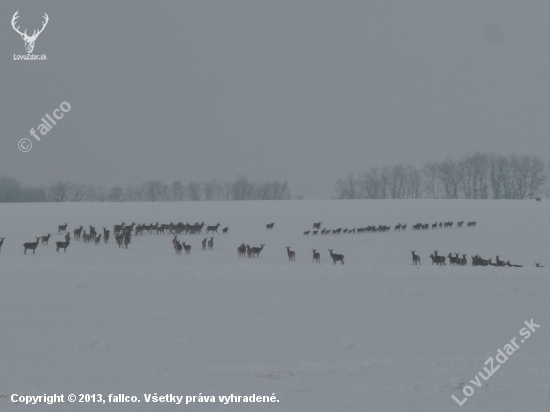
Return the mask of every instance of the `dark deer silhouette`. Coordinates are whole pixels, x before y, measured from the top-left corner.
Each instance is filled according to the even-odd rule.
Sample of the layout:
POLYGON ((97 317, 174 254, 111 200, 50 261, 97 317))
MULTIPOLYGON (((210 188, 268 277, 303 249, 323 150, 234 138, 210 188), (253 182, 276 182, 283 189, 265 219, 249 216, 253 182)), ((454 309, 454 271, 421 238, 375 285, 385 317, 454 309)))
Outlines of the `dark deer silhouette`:
POLYGON ((66 231, 68 223, 63 224, 65 225, 59 225, 58 228, 58 234, 65 233, 66 233, 66 231))
POLYGON ((103 238, 104 236, 104 243, 107 244, 109 239, 110 233, 110 231, 104 227, 103 226, 104 233, 103 238))
POLYGON ((274 222, 270 223, 266 225, 266 229, 270 230, 274 227, 274 223, 272 223, 274 222))
POLYGON ((75 240, 80 240, 81 235, 83 228, 83 226, 81 226, 78 228, 73 230, 74 241, 75 240))
POLYGON ((328 249, 331 257, 333 260, 333 264, 336 265, 336 262, 340 261, 343 266, 344 264, 344 255, 340 254, 335 254, 333 253, 333 249, 328 249))
POLYGON ((42 236, 41 239, 41 245, 48 245, 48 242, 51 237, 51 235, 49 232, 47 236, 42 236))
POLYGON ((265 245, 266 244, 260 244, 260 247, 253 247, 252 250, 252 255, 257 258, 258 258, 260 253, 263 249, 265 245))
MULTIPOLYGON (((540 262, 535 261, 536 265, 536 267, 541 267, 543 268, 545 266, 541 266, 540 263, 540 262)), ((0 245, 1 247, 1 243, 0 245)))
POLYGON ((316 249, 313 249, 313 258, 312 263, 315 262, 320 263, 320 253, 316 252, 316 249))
POLYGON ((202 241, 202 246, 203 250, 206 250, 207 242, 207 238, 204 238, 202 241))
POLYGON ((226 234, 228 231, 229 227, 226 227, 222 229, 222 234, 226 234))
POLYGON ((33 255, 34 254, 40 240, 40 237, 36 237, 36 241, 34 242, 32 242, 24 243, 24 254, 26 254, 26 250, 28 249, 30 249, 33 251, 33 255))
POLYGON ((191 250, 191 245, 186 245, 186 243, 184 242, 182 242, 182 245, 184 249, 186 254, 189 254, 191 250))
POLYGON ((64 253, 66 253, 66 250, 70 243, 70 238, 68 241, 62 242, 60 241, 56 242, 56 252, 59 252, 59 249, 64 249, 64 253))
POLYGON ((295 261, 295 252, 290 250, 290 247, 286 247, 287 251, 287 253, 289 261, 295 261))
POLYGON ((541 198, 539 197, 535 197, 535 198, 537 202, 541 202, 541 198))
POLYGON ((220 227, 221 225, 219 222, 217 225, 213 226, 207 226, 206 233, 207 235, 210 231, 218 233, 217 229, 218 229, 219 225, 220 227))
POLYGON ((210 237, 210 240, 208 240, 208 248, 209 250, 213 250, 214 237, 210 237))
POLYGON ((238 247, 238 257, 245 257, 246 251, 246 247, 244 243, 238 247))
POLYGON ((420 264, 420 259, 419 255, 417 255, 416 256, 415 251, 411 251, 412 255, 413 264, 415 265, 420 264))

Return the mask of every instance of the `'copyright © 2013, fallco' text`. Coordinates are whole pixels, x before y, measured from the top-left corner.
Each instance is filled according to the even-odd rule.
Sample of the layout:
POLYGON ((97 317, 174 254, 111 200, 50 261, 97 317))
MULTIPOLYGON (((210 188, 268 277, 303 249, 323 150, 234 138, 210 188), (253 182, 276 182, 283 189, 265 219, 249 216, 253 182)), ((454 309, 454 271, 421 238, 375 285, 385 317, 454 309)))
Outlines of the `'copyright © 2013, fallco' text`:
POLYGON ((69 394, 65 396, 64 394, 25 395, 13 394, 9 397, 12 403, 18 403, 30 405, 41 404, 68 403, 96 403, 100 404, 113 403, 139 403, 142 401, 146 403, 172 403, 178 405, 182 404, 201 403, 218 403, 222 404, 237 403, 270 403, 279 402, 274 393, 270 395, 236 395, 232 394, 228 395, 204 395, 200 393, 197 395, 179 395, 151 393, 140 396, 121 394, 69 394))

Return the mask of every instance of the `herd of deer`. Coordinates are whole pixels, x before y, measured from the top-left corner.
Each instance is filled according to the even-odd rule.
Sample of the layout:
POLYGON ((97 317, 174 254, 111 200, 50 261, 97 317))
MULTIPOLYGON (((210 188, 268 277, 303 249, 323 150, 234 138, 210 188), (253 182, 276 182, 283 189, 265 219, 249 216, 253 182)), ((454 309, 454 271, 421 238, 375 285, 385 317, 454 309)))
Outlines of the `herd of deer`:
MULTIPOLYGON (((440 256, 436 249, 429 257, 432 261, 432 265, 435 264, 441 266, 446 265, 447 257, 450 265, 465 266, 467 265, 467 261, 466 254, 462 254, 461 258, 457 252, 454 257, 450 252, 447 256, 440 256)), ((523 267, 523 265, 519 265, 511 264, 509 260, 507 262, 500 260, 500 255, 496 255, 496 262, 493 264, 492 259, 484 259, 478 255, 471 256, 471 262, 472 266, 487 266, 510 267, 523 267)), ((420 256, 415 253, 415 251, 411 251, 413 263, 415 265, 421 265, 420 256)), ((545 267, 540 265, 540 262, 535 262, 537 267, 545 267)))
MULTIPOLYGON (((191 225, 189 223, 167 224, 136 224, 134 221, 130 226, 123 222, 119 225, 114 225, 113 232, 117 245, 121 248, 128 248, 132 238, 132 232, 136 235, 142 235, 146 233, 154 233, 161 234, 167 232, 173 234, 201 234, 205 224, 204 222, 191 225)), ((73 234, 74 240, 82 240, 86 243, 94 242, 96 246, 100 244, 102 236, 105 244, 108 244, 111 232, 105 227, 103 227, 103 234, 98 234, 94 226, 89 225, 89 233, 81 226, 73 230, 73 234)), ((56 241, 56 253, 62 248, 65 253, 67 248, 70 244, 71 237, 67 230, 68 222, 62 225, 58 225, 58 234, 65 234, 65 241, 56 241)), ((49 233, 45 236, 37 237, 35 242, 28 242, 23 244, 25 255, 27 250, 32 250, 34 255, 40 241, 42 245, 47 246, 52 234, 49 233)), ((222 225, 218 223, 213 226, 206 226, 206 233, 212 232, 219 233, 218 228, 222 225)), ((182 247, 188 254, 192 246, 186 245, 184 241, 182 247)), ((213 237, 208 242, 208 248, 213 249, 213 237)), ((229 227, 225 227, 222 231, 224 234, 228 232, 229 227)), ((0 238, 0 250, 3 243, 5 238, 0 238)), ((206 238, 203 242, 203 249, 206 249, 206 238)), ((178 240, 173 240, 174 246, 178 252, 176 244, 178 240)), ((182 249, 179 249, 180 254, 182 249)))
MULTIPOLYGON (((307 236, 311 233, 313 235, 347 234, 362 233, 385 232, 390 231, 392 227, 387 225, 369 226, 350 229, 346 228, 328 229, 324 228, 320 230, 322 222, 318 222, 313 224, 313 230, 308 230, 303 232, 303 236, 307 236)), ((454 222, 436 222, 431 224, 432 229, 441 228, 451 228, 454 222)), ((413 230, 429 229, 431 225, 418 223, 412 226, 413 230)), ((396 231, 406 230, 407 226, 408 225, 399 223, 393 227, 395 232, 396 231)), ((471 227, 476 226, 476 222, 468 222, 466 226, 471 227)), ((457 222, 457 227, 462 227, 464 221, 457 222)))

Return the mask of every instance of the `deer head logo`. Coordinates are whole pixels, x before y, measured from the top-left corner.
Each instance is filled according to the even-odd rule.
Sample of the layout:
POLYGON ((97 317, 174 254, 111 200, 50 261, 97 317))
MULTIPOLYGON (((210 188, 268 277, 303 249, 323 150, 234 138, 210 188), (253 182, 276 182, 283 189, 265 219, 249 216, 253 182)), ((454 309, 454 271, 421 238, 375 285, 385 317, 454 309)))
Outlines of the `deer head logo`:
POLYGON ((16 27, 16 21, 18 17, 18 11, 16 11, 12 18, 11 24, 14 30, 21 35, 22 38, 25 42, 25 47, 28 54, 32 53, 34 48, 35 42, 40 33, 43 31, 47 24, 49 19, 48 14, 44 13, 45 22, 44 20, 43 27, 39 30, 34 30, 32 36, 27 36, 26 29, 23 33, 19 30, 19 26, 16 27))

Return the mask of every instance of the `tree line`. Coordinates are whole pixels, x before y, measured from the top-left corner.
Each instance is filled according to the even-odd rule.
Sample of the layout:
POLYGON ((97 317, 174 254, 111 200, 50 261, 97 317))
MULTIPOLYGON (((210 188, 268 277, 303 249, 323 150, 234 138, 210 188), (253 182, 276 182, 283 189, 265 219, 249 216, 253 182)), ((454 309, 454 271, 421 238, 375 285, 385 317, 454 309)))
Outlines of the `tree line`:
POLYGON ((352 174, 336 182, 335 190, 339 199, 412 199, 416 198, 477 199, 517 199, 534 198, 542 193, 548 194, 548 172, 550 167, 538 156, 512 154, 506 155, 482 153, 477 152, 458 159, 450 157, 441 162, 429 162, 418 168, 411 165, 398 164, 393 166, 375 167, 363 172, 357 178, 352 174))
POLYGON ((275 180, 251 182, 246 176, 239 175, 234 181, 223 181, 213 180, 206 182, 197 182, 193 181, 186 184, 179 180, 169 184, 155 180, 133 185, 108 187, 99 185, 78 184, 70 181, 59 181, 49 186, 33 187, 24 186, 15 179, 7 176, 0 176, 0 203, 17 202, 142 202, 169 201, 197 201, 204 200, 208 201, 235 200, 287 200, 292 198, 288 183, 275 180))

